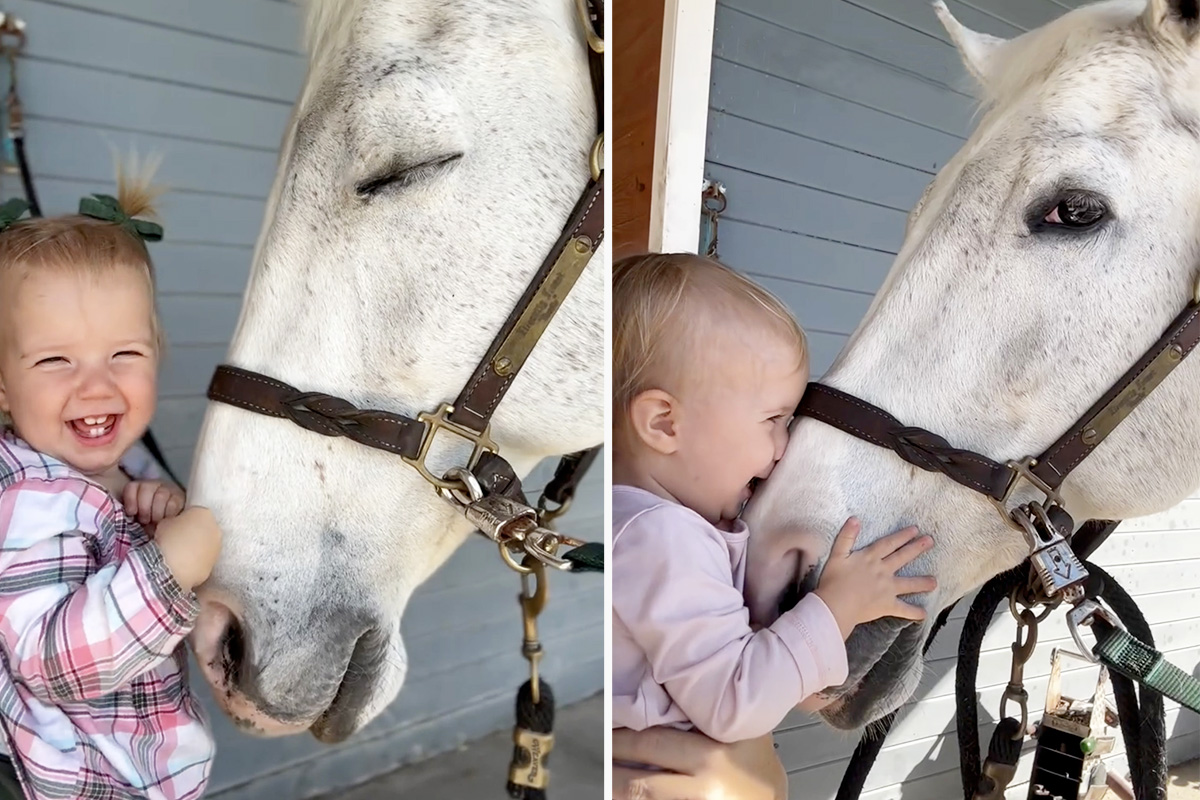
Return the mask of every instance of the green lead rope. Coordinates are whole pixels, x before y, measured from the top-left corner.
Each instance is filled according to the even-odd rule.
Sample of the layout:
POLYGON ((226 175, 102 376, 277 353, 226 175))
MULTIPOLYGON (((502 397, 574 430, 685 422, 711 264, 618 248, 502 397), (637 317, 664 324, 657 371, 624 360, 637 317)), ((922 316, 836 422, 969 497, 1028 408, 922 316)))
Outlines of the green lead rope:
POLYGON ((590 542, 575 548, 564 554, 562 558, 572 563, 572 572, 604 572, 604 544, 599 542, 590 542))
POLYGON ((1142 642, 1127 632, 1097 618, 1092 624, 1098 643, 1093 649, 1093 653, 1109 668, 1177 702, 1195 712, 1200 714, 1200 681, 1168 662, 1160 652, 1142 642))

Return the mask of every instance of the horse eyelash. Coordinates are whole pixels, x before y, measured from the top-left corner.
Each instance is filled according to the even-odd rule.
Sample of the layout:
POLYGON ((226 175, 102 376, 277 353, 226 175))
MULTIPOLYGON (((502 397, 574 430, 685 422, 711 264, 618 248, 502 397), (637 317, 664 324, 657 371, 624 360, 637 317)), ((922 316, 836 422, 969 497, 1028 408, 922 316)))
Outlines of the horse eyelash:
POLYGON ((431 179, 444 170, 461 160, 464 155, 461 151, 447 155, 438 157, 415 165, 391 168, 381 175, 359 183, 355 187, 356 194, 367 199, 386 188, 402 189, 431 179))

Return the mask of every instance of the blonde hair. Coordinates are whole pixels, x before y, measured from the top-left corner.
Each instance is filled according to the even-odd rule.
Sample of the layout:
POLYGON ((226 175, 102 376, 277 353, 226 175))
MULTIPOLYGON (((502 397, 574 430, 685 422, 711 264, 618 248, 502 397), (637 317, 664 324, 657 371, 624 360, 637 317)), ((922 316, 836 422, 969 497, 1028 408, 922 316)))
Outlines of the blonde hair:
POLYGON ((642 254, 624 258, 614 264, 612 282, 613 306, 613 368, 614 414, 619 420, 637 394, 654 387, 651 382, 659 378, 669 359, 664 353, 664 342, 684 340, 695 333, 693 319, 698 308, 724 302, 767 325, 795 344, 802 361, 807 361, 807 344, 804 332, 786 306, 770 292, 734 270, 715 260, 688 253, 642 254))
MULTIPOLYGON (((21 220, 0 232, 0 281, 5 289, 12 289, 12 279, 20 280, 34 272, 52 270, 101 277, 120 269, 131 269, 145 276, 153 302, 156 284, 155 271, 145 243, 140 237, 120 224, 79 214, 21 220)), ((127 215, 144 219, 156 217, 155 202, 164 189, 151 184, 159 159, 149 159, 141 163, 132 155, 127 164, 117 160, 116 170, 118 203, 127 215)), ((157 312, 152 301, 152 329, 161 354, 163 343, 157 312)))

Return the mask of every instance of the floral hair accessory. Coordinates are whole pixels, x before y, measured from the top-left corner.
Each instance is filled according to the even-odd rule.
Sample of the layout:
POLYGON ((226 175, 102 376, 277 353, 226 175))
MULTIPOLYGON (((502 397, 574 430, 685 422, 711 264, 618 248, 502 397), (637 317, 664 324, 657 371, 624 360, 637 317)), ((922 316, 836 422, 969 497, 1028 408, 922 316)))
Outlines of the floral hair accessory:
MULTIPOLYGON (((163 228, 158 224, 129 216, 114 197, 102 194, 95 194, 80 200, 79 214, 119 224, 132 234, 145 241, 160 241, 163 236, 163 228)), ((1 213, 4 207, 0 207, 1 213)))

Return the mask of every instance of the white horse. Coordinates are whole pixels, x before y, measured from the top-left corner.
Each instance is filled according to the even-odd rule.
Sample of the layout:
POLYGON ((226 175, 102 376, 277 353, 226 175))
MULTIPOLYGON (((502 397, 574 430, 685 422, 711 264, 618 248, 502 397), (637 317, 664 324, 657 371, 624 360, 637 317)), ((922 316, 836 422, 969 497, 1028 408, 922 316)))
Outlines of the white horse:
MULTIPOLYGON (((308 20, 309 72, 288 127, 228 362, 308 390, 341 396, 358 406, 417 416, 455 398, 552 247, 589 177, 588 157, 598 124, 581 21, 572 0, 312 0, 308 20)), ((368 723, 397 695, 407 670, 399 623, 409 597, 467 537, 473 527, 400 457, 216 403, 207 409, 192 473, 190 503, 212 508, 224 532, 223 555, 201 594, 203 613, 192 640, 202 669, 224 710, 244 727, 267 735, 311 731, 321 741, 339 741, 368 723)), ((604 303, 608 246, 601 245, 492 418, 492 439, 520 476, 543 458, 596 445, 604 439, 604 303)), ((470 449, 454 436, 438 436, 428 465, 436 475, 463 463, 470 449)))
MULTIPOLYGON (((1143 354, 1190 299, 1200 271, 1200 16, 1195 0, 1115 0, 1071 11, 1046 26, 1009 41, 967 30, 939 2, 937 12, 982 92, 983 117, 963 148, 941 169, 910 216, 906 235, 891 271, 864 319, 822 381, 883 408, 906 424, 927 428, 957 446, 1003 461, 1043 452, 1143 354)), ((910 698, 922 674, 921 645, 939 610, 1029 555, 1024 536, 1005 522, 987 497, 809 417, 797 420, 787 452, 747 511, 752 538, 747 580, 754 619, 770 623, 787 587, 812 588, 842 520, 855 513, 864 521, 859 547, 910 523, 933 536, 936 547, 904 572, 936 575, 938 590, 912 599, 929 612, 922 625, 888 618, 857 628, 848 640, 849 680, 826 695, 825 721, 845 730, 878 719, 910 698)), ((1168 509, 1200 485, 1200 358, 1187 360, 1063 483, 1062 496, 1074 520, 1127 518, 1168 509)))

